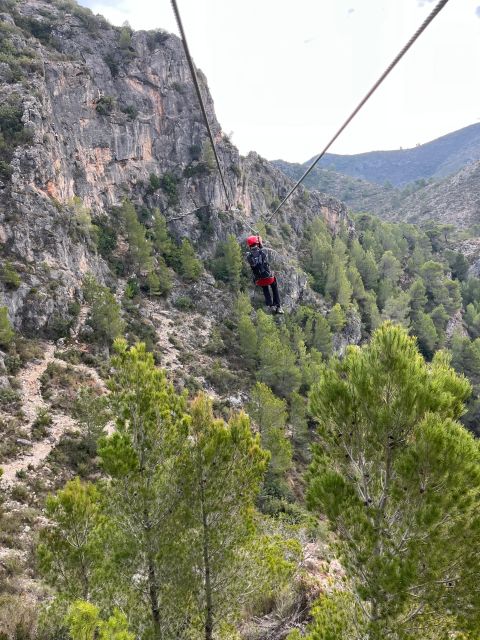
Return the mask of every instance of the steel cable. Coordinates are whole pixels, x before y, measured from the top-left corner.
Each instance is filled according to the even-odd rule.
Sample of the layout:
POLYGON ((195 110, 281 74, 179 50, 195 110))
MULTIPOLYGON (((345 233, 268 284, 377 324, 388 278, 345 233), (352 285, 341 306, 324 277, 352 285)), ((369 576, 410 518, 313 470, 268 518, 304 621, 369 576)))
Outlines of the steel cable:
POLYGON ((190 71, 195 88, 209 137, 224 190, 228 207, 229 209, 231 206, 230 199, 228 193, 224 176, 220 162, 206 110, 200 88, 196 71, 190 52, 179 10, 176 0, 171 0, 172 6, 180 33, 185 53, 188 63, 190 71))
POLYGON ((440 0, 426 19, 384 72, 339 129, 321 152, 320 154, 291 189, 270 216, 266 218, 265 222, 269 222, 276 214, 309 174, 344 130, 386 78, 414 43, 433 20, 444 7, 449 0, 440 0))

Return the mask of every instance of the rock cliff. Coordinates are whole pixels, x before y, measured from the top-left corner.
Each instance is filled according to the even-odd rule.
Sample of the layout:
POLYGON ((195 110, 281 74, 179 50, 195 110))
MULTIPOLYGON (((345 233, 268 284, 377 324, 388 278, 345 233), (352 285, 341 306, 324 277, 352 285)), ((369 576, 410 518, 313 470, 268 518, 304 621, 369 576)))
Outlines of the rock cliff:
MULTIPOLYGON (((211 257, 218 242, 233 232, 240 240, 267 215, 292 184, 288 178, 254 152, 243 159, 219 127, 205 77, 200 73, 201 85, 234 210, 229 212, 218 174, 212 164, 204 126, 180 39, 163 31, 138 32, 112 27, 103 19, 67 0, 2 1, 0 27, 6 53, 0 66, 2 113, 16 112, 24 130, 12 140, 0 177, 0 251, 22 277, 17 289, 0 284, 2 298, 16 327, 31 333, 48 330, 52 320, 67 315, 70 302, 80 299, 81 280, 86 272, 93 272, 102 283, 111 278, 106 264, 77 229, 78 207, 87 208, 94 219, 107 219, 112 209, 128 196, 136 206, 151 211, 158 207, 171 221, 170 230, 176 238, 189 237, 202 258, 211 257), (175 191, 157 187, 166 175, 175 191), (198 215, 181 216, 194 209, 198 215), (204 235, 208 224, 208 243, 204 235)), ((281 254, 286 244, 299 245, 305 223, 322 214, 333 229, 347 219, 344 205, 319 193, 299 190, 278 216, 269 234, 281 254), (288 224, 289 238, 278 234, 277 229, 288 224)), ((293 303, 304 295, 307 285, 290 250, 284 261, 289 302, 293 303)))

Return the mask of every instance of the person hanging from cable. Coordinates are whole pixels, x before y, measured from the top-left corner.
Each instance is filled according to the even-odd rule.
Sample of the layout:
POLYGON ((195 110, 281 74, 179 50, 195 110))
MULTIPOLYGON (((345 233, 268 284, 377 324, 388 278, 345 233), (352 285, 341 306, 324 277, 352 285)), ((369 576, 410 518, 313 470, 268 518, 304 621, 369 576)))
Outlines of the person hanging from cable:
POLYGON ((263 248, 262 238, 258 235, 252 235, 245 240, 249 250, 246 255, 247 261, 251 268, 255 285, 262 287, 265 299, 265 303, 275 314, 283 314, 284 312, 281 306, 277 280, 274 273, 270 267, 268 257, 268 249, 263 248))

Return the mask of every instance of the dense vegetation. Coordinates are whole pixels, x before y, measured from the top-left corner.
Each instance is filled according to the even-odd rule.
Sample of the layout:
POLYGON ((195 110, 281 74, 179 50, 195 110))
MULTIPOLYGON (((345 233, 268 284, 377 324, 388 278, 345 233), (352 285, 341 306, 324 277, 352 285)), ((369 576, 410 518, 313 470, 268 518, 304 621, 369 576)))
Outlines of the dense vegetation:
POLYGON ((430 360, 437 349, 450 348, 453 354, 453 364, 456 370, 469 376, 475 388, 464 420, 474 429, 476 423, 478 374, 476 354, 480 346, 476 324, 480 322, 479 307, 480 279, 468 275, 469 264, 461 252, 454 250, 456 235, 451 226, 432 224, 423 229, 411 225, 385 223, 374 217, 365 214, 355 217, 356 235, 349 236, 346 230, 333 238, 322 222, 318 220, 309 231, 304 265, 312 277, 312 286, 337 307, 335 324, 340 330, 344 322, 341 310, 347 315, 353 312, 360 316, 363 335, 367 337, 383 320, 390 320, 404 327, 417 338, 420 351, 430 360))
MULTIPOLYGON (((15 484, 4 492, 11 512, 0 510, 0 546, 19 553, 0 556, 0 640, 219 640, 280 638, 318 640, 473 640, 479 637, 480 448, 474 436, 480 411, 480 279, 473 276, 459 247, 460 235, 447 225, 387 224, 367 214, 357 215, 352 226, 331 231, 320 217, 296 236, 287 221, 261 231, 282 256, 288 246, 308 275, 312 291, 282 319, 268 314, 255 298, 232 218, 207 207, 197 210, 187 239, 152 202, 171 210, 182 202, 182 180, 214 175, 215 163, 210 144, 191 146, 191 163, 176 172, 151 173, 144 185, 144 203, 127 199, 106 213, 93 215, 78 197, 66 203, 50 199, 70 240, 105 261, 97 277, 87 274, 64 313, 50 317, 47 337, 62 340, 38 383, 44 405, 27 421, 23 413, 17 372, 29 361, 43 356, 37 343, 23 339, 10 322, 7 306, 0 300, 0 345, 10 386, 0 388, 0 460, 9 461, 34 442, 48 441, 60 411, 77 421, 78 430, 66 432, 48 457, 45 477, 32 465, 17 471, 15 484), (194 335, 204 313, 208 320, 186 350, 171 333, 160 342, 155 312, 163 312, 162 324, 187 317, 186 333, 194 335), (39 607, 16 594, 15 576, 35 578, 39 607), (176 368, 166 372, 158 366, 170 345, 177 355, 176 368), (108 382, 108 394, 88 375, 88 366, 108 382), (17 534, 41 529, 33 544, 17 534), (341 569, 329 573, 335 559, 341 569)), ((57 31, 62 15, 16 19, 16 26, 0 22, 1 58, 7 83, 25 88, 30 75, 38 71, 35 51, 18 45, 19 35, 32 36, 60 58, 57 31)), ((15 148, 30 141, 20 89, 7 98, 0 100, 0 178, 7 183, 15 167, 15 148)), ((8 295, 21 294, 31 275, 18 255, 0 264, 0 282, 8 295)), ((96 100, 94 118, 136 120, 137 109, 106 94, 96 100)), ((133 55, 131 28, 117 29, 118 49, 104 58, 114 79, 133 55)), ((69 0, 52 2, 98 38, 106 23, 69 0)), ((268 206, 278 205, 277 195, 265 184, 268 206)), ((14 1, 0 0, 0 8, 14 9, 14 1)), ((56 282, 45 277, 49 292, 53 294, 56 282)), ((153 49, 160 33, 147 36, 153 49)), ((291 261, 286 274, 299 267, 291 261)))
MULTIPOLYGON (((104 364, 116 339, 110 370, 110 394, 105 399, 89 388, 81 389, 71 411, 81 426, 81 435, 64 442, 68 463, 78 476, 46 500, 49 525, 43 529, 37 551, 40 576, 54 588, 54 598, 44 607, 40 622, 41 638, 214 638, 255 637, 242 627, 250 616, 277 615, 282 597, 290 603, 282 615, 293 628, 302 622, 297 611, 308 590, 300 569, 301 543, 329 544, 346 572, 312 607, 309 625, 291 633, 291 638, 362 640, 459 637, 476 638, 479 617, 477 592, 480 465, 478 444, 457 421, 475 427, 480 379, 480 279, 468 276, 468 262, 455 248, 456 235, 450 227, 433 225, 423 230, 407 224, 389 224, 365 214, 355 218, 355 231, 342 227, 334 236, 319 218, 306 230, 301 257, 313 289, 326 301, 322 309, 304 303, 280 321, 251 304, 241 251, 234 235, 229 235, 204 265, 189 240, 175 241, 161 212, 137 209, 127 200, 106 219, 92 219, 79 200, 71 203, 70 233, 107 259, 113 274, 123 275, 127 283, 121 301, 89 275, 83 281, 83 297, 90 310, 84 337, 104 364), (204 376, 223 394, 238 383, 248 394, 247 412, 216 418, 211 401, 201 393, 193 398, 174 389, 153 359, 155 340, 137 313, 143 297, 169 296, 175 282, 195 283, 206 268, 214 274, 218 286, 235 297, 233 314, 212 331, 208 352, 223 355, 204 376), (352 332, 365 343, 363 347, 345 347, 352 332), (107 437, 104 428, 113 418, 116 430, 107 437), (146 333, 148 348, 135 342, 146 333), (331 534, 321 523, 327 517, 331 534)), ((14 359, 18 339, 3 307, 0 314, 0 342, 14 359)), ((32 438, 48 436, 52 418, 46 411, 32 425, 32 438)), ((16 269, 7 261, 0 274, 6 286, 18 287, 16 269)), ((70 373, 50 367, 44 382, 70 373)))

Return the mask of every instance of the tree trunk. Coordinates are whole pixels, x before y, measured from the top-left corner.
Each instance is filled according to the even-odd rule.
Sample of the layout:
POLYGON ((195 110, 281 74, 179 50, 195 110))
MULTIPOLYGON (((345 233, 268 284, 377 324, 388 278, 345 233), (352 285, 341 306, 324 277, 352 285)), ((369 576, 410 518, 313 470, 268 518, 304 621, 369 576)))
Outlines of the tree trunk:
POLYGON ((153 636, 155 640, 161 640, 160 610, 159 607, 159 589, 157 579, 154 556, 151 545, 151 533, 150 535, 151 525, 150 518, 145 508, 144 515, 144 523, 148 570, 148 582, 150 605, 154 632, 153 636))
POLYGON ((154 630, 154 636, 155 640, 161 640, 160 613, 158 599, 158 588, 154 563, 149 553, 148 564, 148 574, 149 592, 151 611, 154 630))
POLYGON ((203 536, 203 551, 205 588, 205 640, 212 640, 213 636, 213 608, 212 597, 211 578, 210 567, 209 544, 209 532, 207 519, 207 515, 205 511, 205 499, 203 483, 201 480, 200 485, 201 507, 202 516, 203 536))

